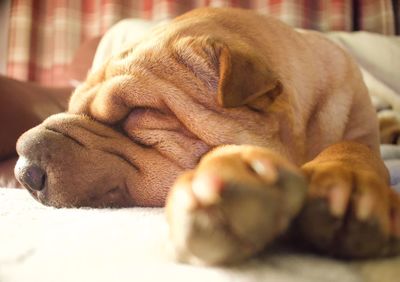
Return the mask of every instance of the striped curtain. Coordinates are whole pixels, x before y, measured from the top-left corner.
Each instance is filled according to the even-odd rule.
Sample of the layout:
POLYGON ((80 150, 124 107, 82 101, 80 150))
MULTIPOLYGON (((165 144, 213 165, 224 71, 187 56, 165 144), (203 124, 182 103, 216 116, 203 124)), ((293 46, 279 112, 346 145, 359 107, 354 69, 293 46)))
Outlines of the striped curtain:
POLYGON ((248 0, 189 0, 185 1, 173 0, 95 0, 91 1, 77 0, 12 0, 10 6, 8 31, 8 51, 6 57, 6 71, 8 76, 18 79, 38 82, 44 85, 62 86, 67 84, 65 76, 65 71, 80 44, 86 40, 101 35, 111 26, 118 21, 125 18, 139 18, 151 20, 160 20, 169 19, 195 8, 207 6, 218 7, 239 7, 257 10, 261 13, 275 16, 293 26, 323 31, 338 30, 350 31, 355 30, 364 30, 386 34, 395 34, 396 17, 398 6, 394 4, 397 0, 353 0, 248 0))

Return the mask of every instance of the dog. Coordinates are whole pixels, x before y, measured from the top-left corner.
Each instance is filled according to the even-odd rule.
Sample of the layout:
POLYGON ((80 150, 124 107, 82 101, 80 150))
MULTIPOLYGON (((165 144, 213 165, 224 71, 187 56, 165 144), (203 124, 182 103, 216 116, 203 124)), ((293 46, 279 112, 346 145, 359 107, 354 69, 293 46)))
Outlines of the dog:
POLYGON ((400 251, 400 198, 389 186, 387 171, 380 157, 377 117, 357 65, 345 51, 316 32, 295 30, 275 19, 244 10, 203 8, 180 16, 167 25, 156 28, 141 40, 106 61, 101 68, 91 73, 72 95, 67 112, 51 116, 38 126, 23 134, 16 145, 19 158, 15 170, 16 177, 40 203, 57 207, 99 207, 166 206, 172 242, 179 258, 193 263, 214 264, 235 263, 255 255, 293 226, 303 240, 324 253, 349 258, 363 258, 395 254, 400 251))

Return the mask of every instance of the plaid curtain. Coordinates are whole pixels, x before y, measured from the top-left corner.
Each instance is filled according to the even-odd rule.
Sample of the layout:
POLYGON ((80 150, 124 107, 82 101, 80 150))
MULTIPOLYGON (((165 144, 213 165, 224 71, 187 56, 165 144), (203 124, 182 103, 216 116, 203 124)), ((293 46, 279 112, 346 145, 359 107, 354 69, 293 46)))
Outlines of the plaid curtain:
POLYGON ((239 7, 257 10, 261 13, 273 15, 293 26, 323 31, 338 30, 350 31, 355 30, 364 30, 386 34, 395 34, 396 17, 398 6, 390 0, 260 0, 189 0, 185 1, 173 0, 95 0, 91 1, 79 0, 12 0, 10 7, 8 46, 6 62, 8 76, 23 80, 35 81, 45 85, 61 86, 68 84, 64 76, 66 68, 73 58, 75 52, 82 42, 90 38, 103 34, 111 25, 124 18, 140 18, 152 20, 170 19, 194 8, 207 6, 218 7, 239 7))

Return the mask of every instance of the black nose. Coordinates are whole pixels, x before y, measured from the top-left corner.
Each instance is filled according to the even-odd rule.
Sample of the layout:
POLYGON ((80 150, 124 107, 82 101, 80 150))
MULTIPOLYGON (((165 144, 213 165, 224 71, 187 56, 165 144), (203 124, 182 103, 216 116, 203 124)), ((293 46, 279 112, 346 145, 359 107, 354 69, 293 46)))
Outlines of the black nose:
POLYGON ((25 187, 30 189, 33 190, 39 191, 43 190, 44 186, 45 186, 46 174, 44 170, 38 166, 36 165, 29 165, 20 171, 19 176, 18 174, 18 179, 25 187))

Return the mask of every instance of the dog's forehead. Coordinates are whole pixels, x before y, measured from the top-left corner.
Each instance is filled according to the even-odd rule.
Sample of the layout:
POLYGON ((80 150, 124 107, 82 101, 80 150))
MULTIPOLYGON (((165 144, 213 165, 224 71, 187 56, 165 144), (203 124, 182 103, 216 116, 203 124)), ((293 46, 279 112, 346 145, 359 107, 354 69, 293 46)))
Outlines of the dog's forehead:
POLYGON ((131 49, 131 54, 134 56, 141 57, 146 54, 157 53, 158 53, 163 49, 165 44, 165 40, 161 37, 152 37, 154 38, 149 37, 144 40, 140 41, 135 47, 131 49))
POLYGON ((169 48, 170 43, 172 39, 176 37, 177 33, 176 31, 167 28, 163 28, 159 27, 154 29, 150 33, 143 37, 138 41, 126 45, 121 49, 122 53, 128 53, 135 57, 142 57, 147 54, 151 54, 152 53, 157 54, 169 48))

